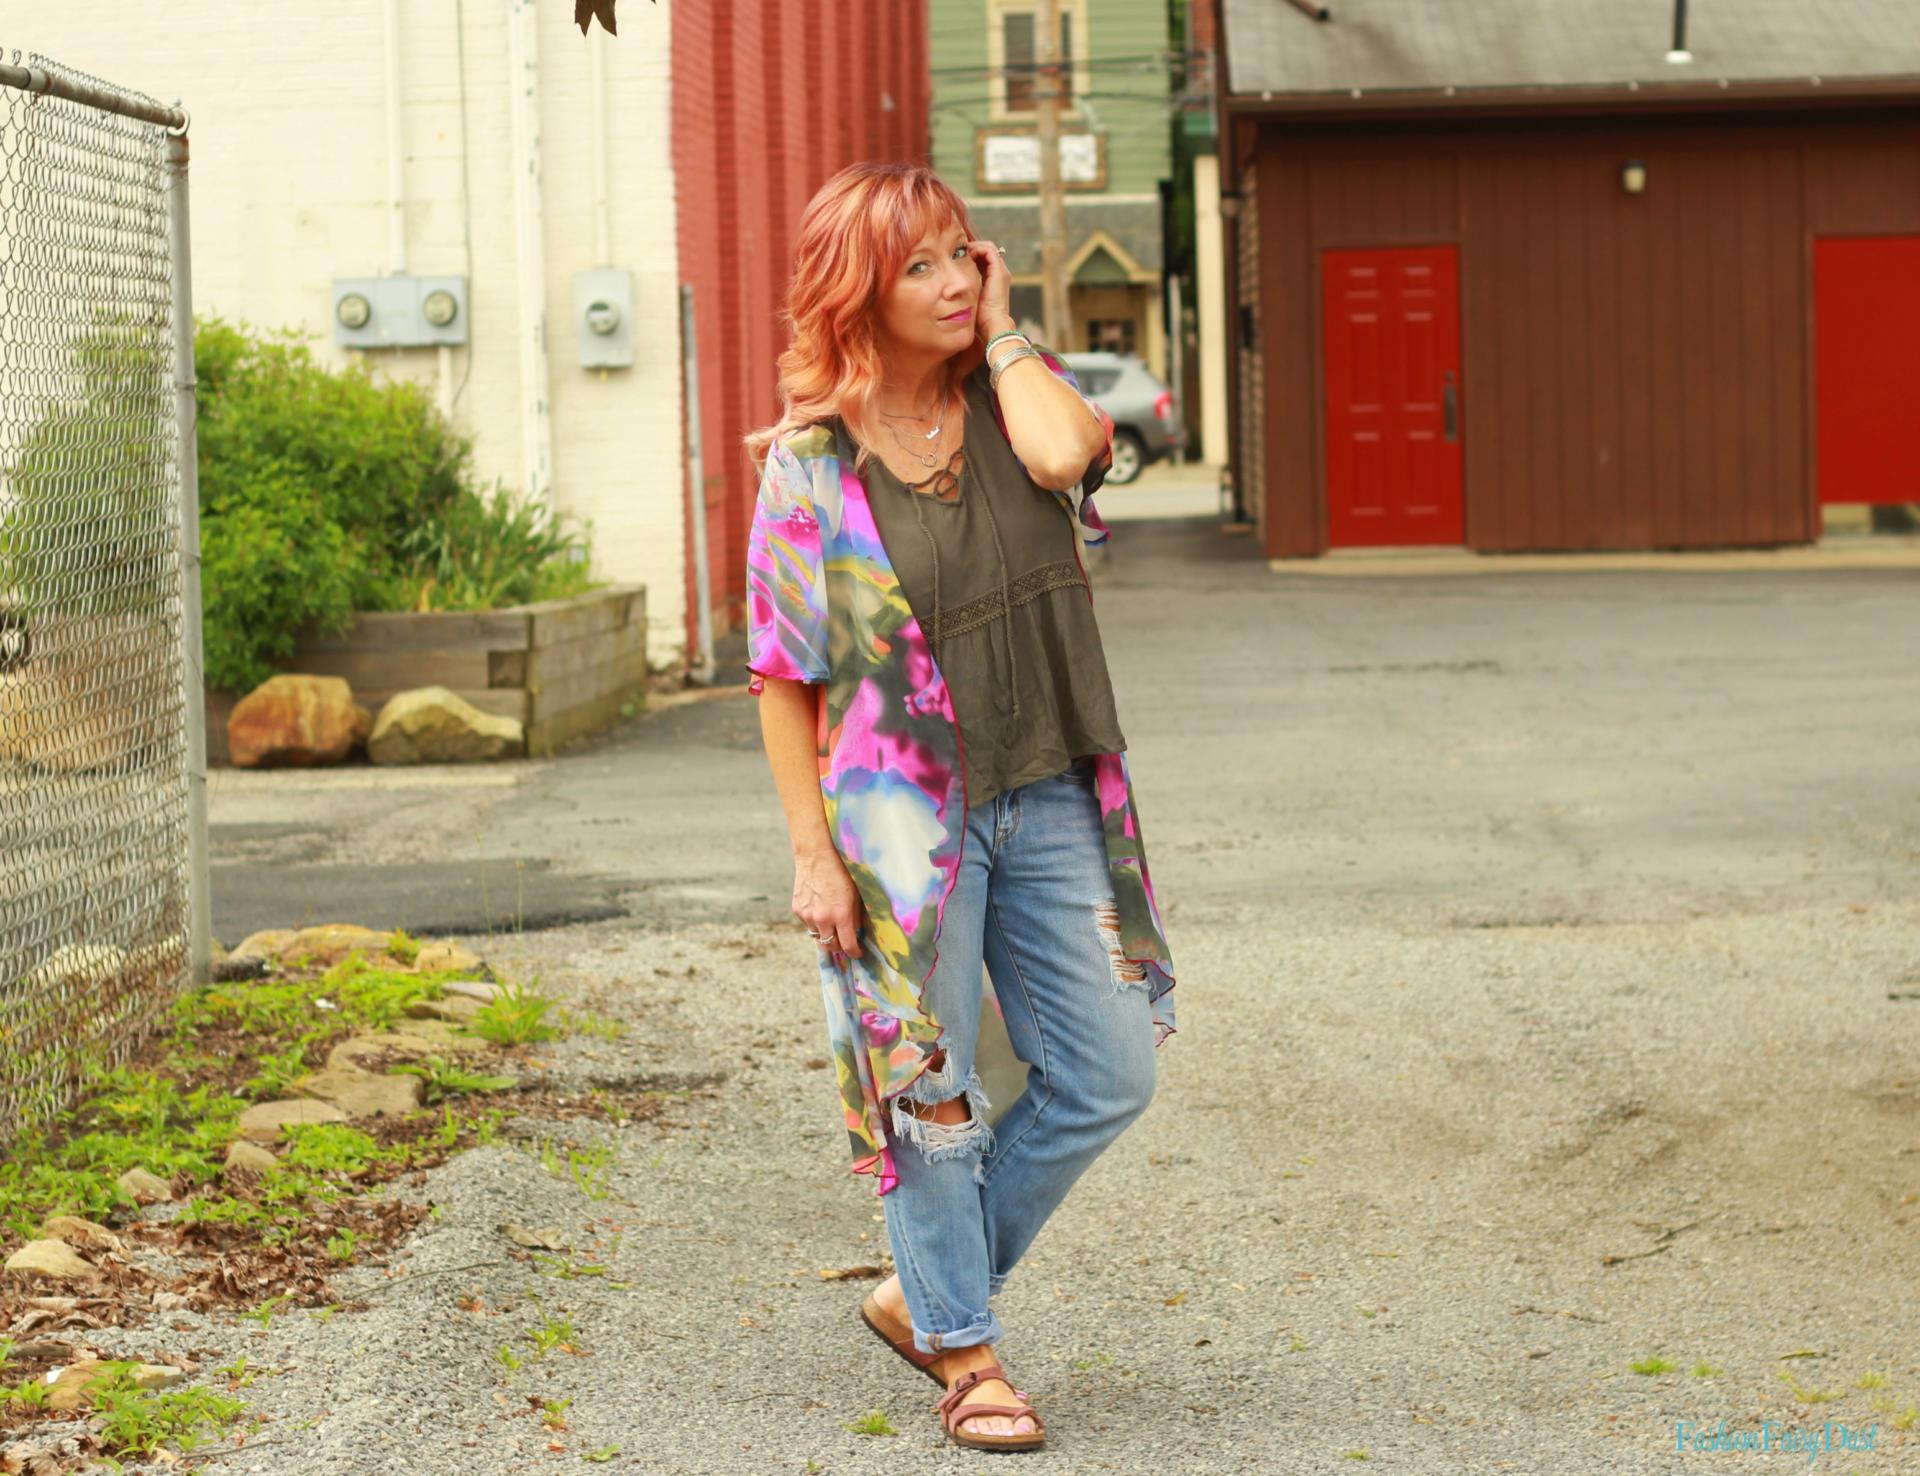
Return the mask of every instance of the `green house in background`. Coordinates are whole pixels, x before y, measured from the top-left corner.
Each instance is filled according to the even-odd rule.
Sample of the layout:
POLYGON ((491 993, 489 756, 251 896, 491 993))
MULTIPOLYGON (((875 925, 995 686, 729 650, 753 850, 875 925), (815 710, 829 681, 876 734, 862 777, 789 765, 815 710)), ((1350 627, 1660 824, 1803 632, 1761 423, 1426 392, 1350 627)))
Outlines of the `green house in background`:
MULTIPOLYGON (((1163 379, 1169 371, 1163 306, 1164 218, 1162 184, 1172 173, 1170 120, 1172 59, 1167 0, 1060 0, 1062 59, 1070 68, 1061 125, 1071 342, 1051 346, 1068 351, 1103 349, 1137 354, 1163 379)), ((980 235, 1005 247, 1013 275, 1013 312, 1030 331, 1038 332, 1042 314, 1032 67, 1037 55, 1033 0, 930 0, 933 167, 968 199, 980 235)))

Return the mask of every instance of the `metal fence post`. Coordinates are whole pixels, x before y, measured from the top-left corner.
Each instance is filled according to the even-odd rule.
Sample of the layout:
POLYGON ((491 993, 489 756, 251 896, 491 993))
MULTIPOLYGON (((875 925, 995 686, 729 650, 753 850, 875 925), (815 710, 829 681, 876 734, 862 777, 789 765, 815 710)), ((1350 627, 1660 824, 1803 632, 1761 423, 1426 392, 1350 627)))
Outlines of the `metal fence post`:
POLYGON ((189 976, 196 985, 211 981, 211 925, 207 806, 207 761, 197 446, 197 384, 192 303, 189 193, 190 142, 184 128, 168 132, 167 157, 170 255, 173 263, 172 306, 181 570, 181 665, 187 744, 186 762, 189 864, 189 976))

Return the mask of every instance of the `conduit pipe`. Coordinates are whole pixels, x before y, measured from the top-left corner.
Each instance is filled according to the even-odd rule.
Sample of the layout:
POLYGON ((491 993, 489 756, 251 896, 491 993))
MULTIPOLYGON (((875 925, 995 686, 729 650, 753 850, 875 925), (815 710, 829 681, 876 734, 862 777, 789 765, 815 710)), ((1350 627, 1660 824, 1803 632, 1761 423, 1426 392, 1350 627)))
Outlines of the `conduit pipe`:
POLYGON ((539 127, 538 54, 538 18, 534 0, 506 0, 508 83, 517 267, 517 308, 520 410, 524 495, 531 505, 552 507, 551 436, 545 295, 544 218, 539 127))

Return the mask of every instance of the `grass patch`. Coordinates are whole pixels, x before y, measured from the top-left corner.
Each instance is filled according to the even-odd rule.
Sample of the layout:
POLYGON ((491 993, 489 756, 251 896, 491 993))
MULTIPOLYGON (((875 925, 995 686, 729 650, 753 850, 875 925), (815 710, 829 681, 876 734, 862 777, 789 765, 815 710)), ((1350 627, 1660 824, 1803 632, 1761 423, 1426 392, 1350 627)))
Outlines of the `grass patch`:
POLYGON ((1675 1362, 1656 1355, 1637 1360, 1630 1365, 1631 1372, 1639 1375, 1652 1376, 1672 1372, 1678 1366, 1675 1362))
POLYGON ((1690 1371, 1693 1376, 1701 1378, 1713 1378, 1721 1376, 1724 1370, 1711 1364, 1705 1360, 1699 1360, 1690 1371))
POLYGON ((555 1009, 556 1001, 535 989, 506 985, 498 996, 487 1002, 469 1023, 468 1028, 472 1033, 495 1044, 509 1046, 539 1042, 555 1038, 563 1033, 562 1025, 556 1022, 550 1023, 546 1016, 555 1009))
POLYGON ((893 1426, 886 1410, 874 1409, 855 1420, 846 1423, 844 1427, 856 1434, 872 1437, 890 1437, 897 1436, 898 1432, 893 1426))
POLYGON ((1838 1401, 1846 1397, 1845 1390, 1822 1390, 1801 1385, 1788 1370, 1780 1370, 1779 1377, 1787 1386, 1797 1400, 1807 1404, 1818 1404, 1838 1401))

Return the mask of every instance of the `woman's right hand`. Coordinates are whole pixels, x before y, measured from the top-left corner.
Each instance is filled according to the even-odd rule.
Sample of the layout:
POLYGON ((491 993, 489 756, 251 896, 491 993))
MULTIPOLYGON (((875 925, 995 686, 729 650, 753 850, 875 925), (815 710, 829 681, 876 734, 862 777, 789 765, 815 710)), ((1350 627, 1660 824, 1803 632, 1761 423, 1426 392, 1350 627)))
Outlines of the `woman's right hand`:
POLYGON ((837 851, 830 847, 823 850, 810 850, 796 854, 792 910, 818 938, 818 946, 839 955, 860 955, 858 936, 864 913, 858 891, 837 851))

